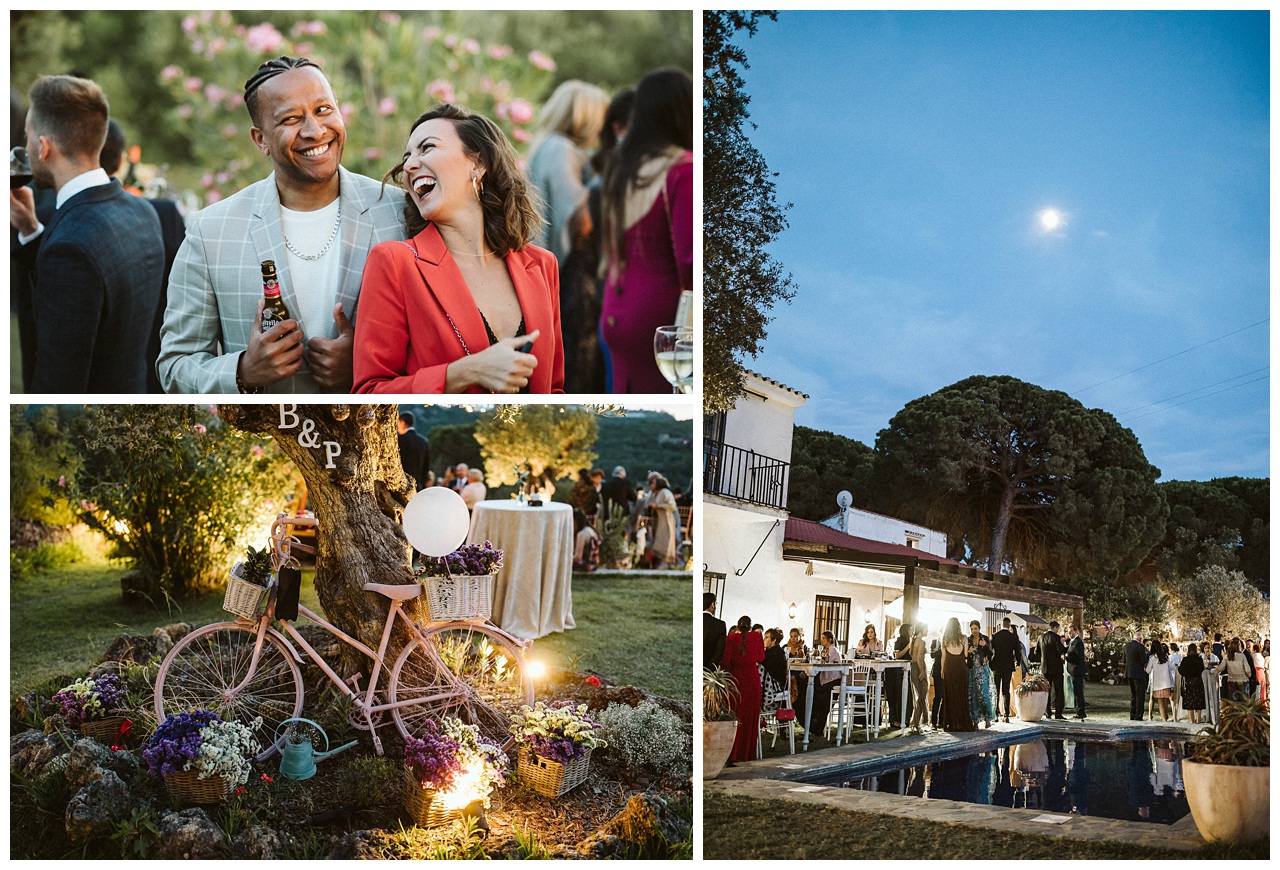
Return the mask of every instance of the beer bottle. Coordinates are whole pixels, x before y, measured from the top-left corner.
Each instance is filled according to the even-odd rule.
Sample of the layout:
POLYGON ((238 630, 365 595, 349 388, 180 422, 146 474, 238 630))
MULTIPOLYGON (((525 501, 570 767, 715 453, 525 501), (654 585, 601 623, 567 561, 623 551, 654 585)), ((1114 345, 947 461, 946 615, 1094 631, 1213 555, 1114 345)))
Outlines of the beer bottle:
POLYGON ((261 270, 265 303, 261 321, 261 330, 265 332, 284 320, 290 319, 290 315, 282 299, 274 261, 267 260, 261 262, 261 270))

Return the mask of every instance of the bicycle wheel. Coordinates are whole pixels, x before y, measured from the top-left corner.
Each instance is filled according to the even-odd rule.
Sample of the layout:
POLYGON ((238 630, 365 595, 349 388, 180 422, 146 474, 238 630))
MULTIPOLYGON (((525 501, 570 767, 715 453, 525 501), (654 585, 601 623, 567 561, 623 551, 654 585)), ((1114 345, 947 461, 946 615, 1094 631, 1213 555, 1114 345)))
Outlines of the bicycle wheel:
POLYGON ((511 715, 534 700, 534 685, 518 641, 496 628, 482 623, 454 622, 431 627, 423 632, 423 640, 415 639, 404 648, 394 667, 389 686, 390 702, 422 698, 422 703, 392 709, 393 719, 403 737, 420 734, 426 720, 452 716, 479 727, 483 739, 508 749, 514 741, 509 729, 511 715))
POLYGON ((262 751, 255 758, 263 760, 276 750, 283 738, 275 738, 276 725, 300 714, 303 700, 303 685, 299 668, 282 640, 270 629, 263 638, 261 652, 251 677, 250 668, 257 638, 257 629, 233 622, 223 622, 203 627, 193 631, 177 643, 161 663, 156 680, 154 697, 157 722, 163 722, 166 715, 203 709, 212 711, 225 721, 235 721, 247 726, 260 716, 263 724, 254 732, 262 751))

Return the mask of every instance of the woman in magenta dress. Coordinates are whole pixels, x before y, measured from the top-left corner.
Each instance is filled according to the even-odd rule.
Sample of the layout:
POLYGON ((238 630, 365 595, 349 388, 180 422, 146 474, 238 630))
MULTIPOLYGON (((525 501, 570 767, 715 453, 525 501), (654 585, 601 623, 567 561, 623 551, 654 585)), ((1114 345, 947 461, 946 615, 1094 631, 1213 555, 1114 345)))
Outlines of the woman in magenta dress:
POLYGON ((744 761, 754 759, 758 742, 759 722, 762 703, 762 685, 758 665, 764 660, 764 642, 760 632, 751 630, 752 620, 744 615, 737 622, 737 632, 728 635, 721 667, 730 673, 738 685, 739 699, 736 709, 738 723, 734 746, 730 757, 730 761, 744 761))
POLYGON ((681 291, 692 290, 693 250, 692 90, 690 76, 678 70, 664 69, 648 74, 637 87, 630 121, 625 135, 606 166, 603 183, 605 248, 607 268, 600 331, 609 351, 613 393, 671 393, 671 386, 657 369, 652 345, 657 327, 674 324, 681 291))

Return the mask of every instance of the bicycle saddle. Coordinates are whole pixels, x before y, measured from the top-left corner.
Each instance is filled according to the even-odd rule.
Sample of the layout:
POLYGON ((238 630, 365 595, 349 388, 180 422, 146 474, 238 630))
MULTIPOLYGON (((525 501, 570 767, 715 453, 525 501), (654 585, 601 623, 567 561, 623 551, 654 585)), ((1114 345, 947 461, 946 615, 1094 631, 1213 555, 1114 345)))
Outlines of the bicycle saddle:
POLYGON ((398 585, 366 583, 361 587, 365 591, 375 592, 393 600, 407 600, 419 596, 423 590, 421 584, 414 583, 398 585))

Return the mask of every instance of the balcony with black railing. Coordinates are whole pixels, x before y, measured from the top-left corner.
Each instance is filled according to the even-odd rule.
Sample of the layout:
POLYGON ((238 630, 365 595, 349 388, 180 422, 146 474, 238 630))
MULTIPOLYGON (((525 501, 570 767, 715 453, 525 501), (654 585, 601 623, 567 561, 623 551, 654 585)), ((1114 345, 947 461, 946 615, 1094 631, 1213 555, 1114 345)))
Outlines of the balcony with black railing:
POLYGON ((704 471, 703 490, 705 495, 715 495, 763 506, 785 510, 787 505, 788 480, 790 464, 765 455, 716 441, 705 441, 704 446, 704 471))

